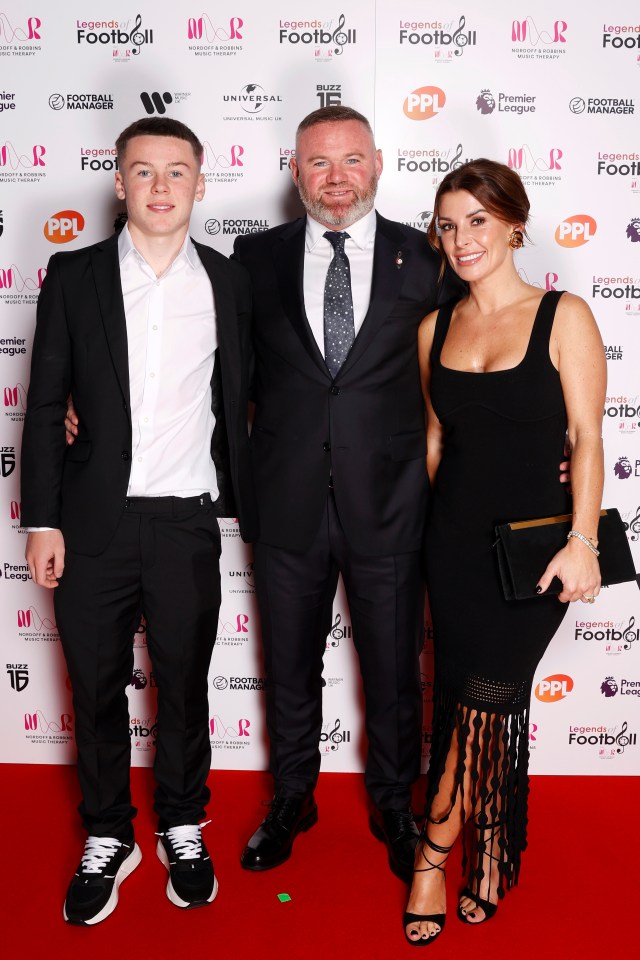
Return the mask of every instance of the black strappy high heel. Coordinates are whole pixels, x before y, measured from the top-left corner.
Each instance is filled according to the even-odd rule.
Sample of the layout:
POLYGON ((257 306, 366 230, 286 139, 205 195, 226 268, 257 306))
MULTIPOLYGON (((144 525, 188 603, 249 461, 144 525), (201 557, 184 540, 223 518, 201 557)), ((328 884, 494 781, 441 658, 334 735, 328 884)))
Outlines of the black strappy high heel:
MULTIPOLYGON (((442 932, 445 926, 446 914, 419 915, 405 911, 403 919, 405 937, 409 943, 415 946, 426 946, 434 942, 442 932), (427 938, 421 936, 417 939, 409 936, 406 930, 408 923, 432 922, 436 923, 441 927, 438 931, 427 938)), ((414 868, 414 872, 428 872, 434 870, 439 870, 446 876, 443 864, 445 863, 452 846, 444 847, 437 845, 425 835, 422 843, 421 855, 428 866, 424 868, 414 868), (439 864, 432 864, 424 851, 426 846, 435 852, 445 856, 443 861, 439 864)))

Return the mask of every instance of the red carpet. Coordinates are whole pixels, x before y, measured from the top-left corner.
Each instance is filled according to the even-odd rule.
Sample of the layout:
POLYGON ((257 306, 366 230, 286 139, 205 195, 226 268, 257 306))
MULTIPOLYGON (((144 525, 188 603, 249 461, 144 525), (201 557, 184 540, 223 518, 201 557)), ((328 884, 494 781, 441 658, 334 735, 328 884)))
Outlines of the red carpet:
MULTIPOLYGON (((135 835, 144 855, 141 866, 121 886, 119 907, 104 923, 88 929, 65 925, 61 911, 66 887, 79 859, 84 840, 74 809, 78 801, 74 767, 1 765, 0 772, 1 819, 4 851, 2 877, 2 953, 12 960, 80 960, 144 960, 174 958, 189 960, 336 960, 343 957, 383 960, 414 956, 415 948, 404 942, 401 924, 406 889, 387 869, 385 848, 370 835, 362 779, 357 775, 322 774, 318 788, 319 824, 296 840, 291 861, 262 875, 243 872, 237 859, 244 843, 265 812, 259 802, 269 795, 269 778, 261 773, 218 772, 210 776, 212 821, 205 834, 221 885, 213 905, 191 911, 177 910, 165 897, 166 872, 155 856, 154 820, 151 807, 152 774, 147 770, 133 770, 134 801, 139 808, 135 835), (291 901, 280 903, 279 893, 289 893, 291 901)), ((522 960, 592 960, 623 960, 637 956, 638 831, 636 778, 532 777, 529 846, 524 858, 520 885, 503 900, 495 919, 478 929, 465 927, 454 917, 460 862, 455 850, 448 873, 448 926, 428 956, 432 958, 494 958, 502 955, 522 960)))

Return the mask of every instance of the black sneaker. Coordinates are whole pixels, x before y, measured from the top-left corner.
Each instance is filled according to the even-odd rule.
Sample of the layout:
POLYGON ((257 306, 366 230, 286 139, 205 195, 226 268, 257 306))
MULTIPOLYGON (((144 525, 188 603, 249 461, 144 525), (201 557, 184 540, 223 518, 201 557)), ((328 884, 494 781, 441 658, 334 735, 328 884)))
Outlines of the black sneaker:
POLYGON ((218 884, 210 857, 201 836, 201 828, 208 822, 201 825, 183 825, 170 828, 158 835, 157 855, 169 872, 169 878, 166 890, 167 897, 175 905, 184 908, 196 907, 213 901, 218 891, 218 884))
POLYGON ((123 880, 137 867, 141 860, 140 848, 133 841, 127 845, 114 838, 89 836, 87 840, 81 861, 68 889, 63 909, 63 916, 67 922, 83 925, 98 924, 113 912, 118 902, 118 889, 123 880))

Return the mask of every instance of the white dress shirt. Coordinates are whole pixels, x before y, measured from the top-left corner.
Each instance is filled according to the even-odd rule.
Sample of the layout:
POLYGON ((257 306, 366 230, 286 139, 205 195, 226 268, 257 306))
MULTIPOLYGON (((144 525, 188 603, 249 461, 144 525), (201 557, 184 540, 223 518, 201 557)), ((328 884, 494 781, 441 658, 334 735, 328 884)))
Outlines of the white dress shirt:
MULTIPOLYGON (((325 355, 324 336, 324 290, 327 272, 335 250, 324 234, 329 229, 307 215, 305 244, 303 288, 305 310, 308 321, 321 353, 325 355)), ((373 260, 376 226, 376 215, 374 209, 344 231, 350 234, 344 245, 350 265, 355 335, 359 332, 369 307, 373 270, 373 260)))
POLYGON ((210 445, 215 419, 211 406, 211 382, 217 338, 216 318, 211 282, 189 237, 171 265, 158 277, 134 246, 129 230, 125 225, 118 240, 118 252, 127 330, 132 430, 132 457, 128 496, 167 496, 190 497, 208 491, 215 501, 218 495, 215 466, 211 458, 210 445))

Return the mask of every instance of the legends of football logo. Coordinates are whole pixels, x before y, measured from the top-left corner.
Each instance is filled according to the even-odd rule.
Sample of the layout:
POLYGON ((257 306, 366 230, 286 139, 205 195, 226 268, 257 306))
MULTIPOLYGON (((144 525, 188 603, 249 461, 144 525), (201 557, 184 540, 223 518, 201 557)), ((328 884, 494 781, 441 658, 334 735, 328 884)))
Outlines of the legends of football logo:
POLYGON ((112 62, 126 62, 139 55, 144 46, 153 44, 153 29, 143 26, 142 16, 138 14, 134 22, 130 20, 120 21, 114 19, 101 21, 92 21, 76 20, 76 40, 79 45, 94 47, 102 46, 111 48, 112 62))

